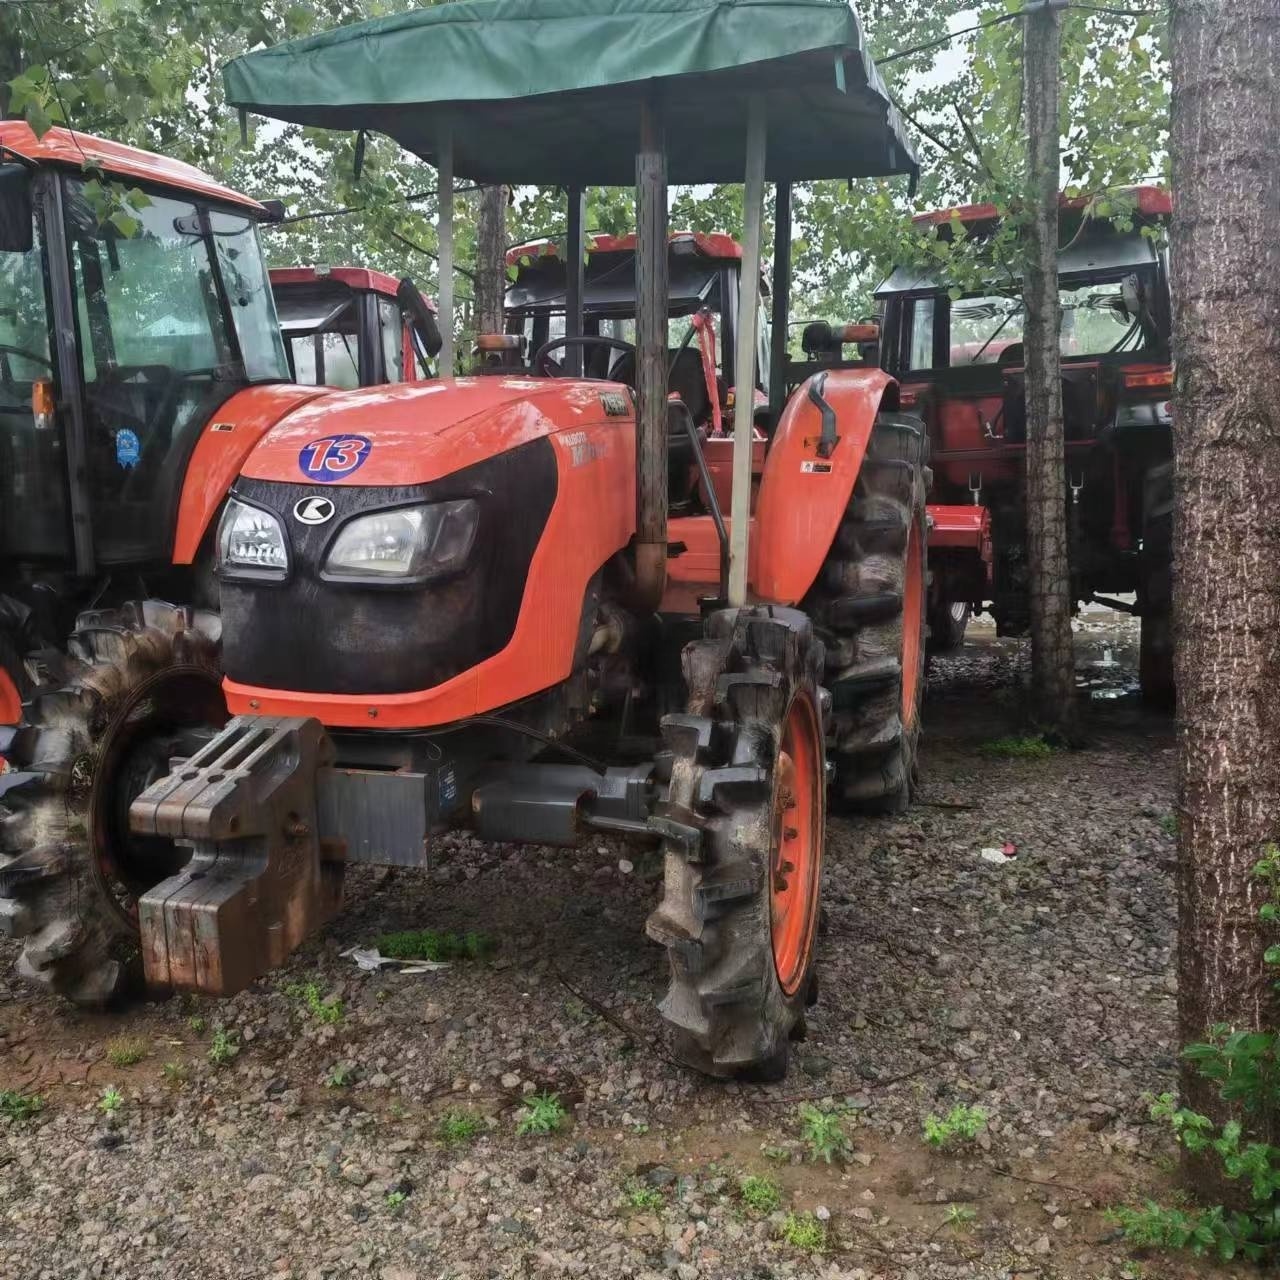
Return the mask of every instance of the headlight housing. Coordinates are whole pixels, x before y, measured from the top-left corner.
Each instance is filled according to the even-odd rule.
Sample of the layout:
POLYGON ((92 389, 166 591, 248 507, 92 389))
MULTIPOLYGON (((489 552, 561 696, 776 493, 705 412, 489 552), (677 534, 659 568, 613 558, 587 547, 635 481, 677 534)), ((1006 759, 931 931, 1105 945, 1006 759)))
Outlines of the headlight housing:
POLYGON ((278 519, 269 511, 253 506, 233 497, 226 504, 217 531, 217 569, 236 576, 270 580, 284 580, 288 571, 288 551, 283 529, 278 519))
POLYGON ((343 580, 418 582, 443 577, 462 569, 473 547, 478 526, 479 506, 472 498, 379 511, 352 519, 341 528, 328 553, 322 570, 325 578, 343 580))

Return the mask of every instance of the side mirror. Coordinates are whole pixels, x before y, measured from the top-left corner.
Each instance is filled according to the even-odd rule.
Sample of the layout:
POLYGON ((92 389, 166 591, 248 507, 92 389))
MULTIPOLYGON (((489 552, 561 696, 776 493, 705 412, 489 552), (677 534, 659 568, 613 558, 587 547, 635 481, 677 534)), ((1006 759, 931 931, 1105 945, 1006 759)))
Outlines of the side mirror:
POLYGON ((0 252, 25 253, 30 251, 34 244, 33 211, 30 174, 26 166, 16 163, 0 164, 0 252))
POLYGON ((1121 285, 1121 299, 1127 318, 1134 318, 1140 315, 1142 310, 1141 292, 1137 276, 1132 274, 1125 277, 1121 285))
POLYGON ((397 290, 397 299, 404 310, 411 316, 428 356, 437 356, 444 345, 436 317, 427 305, 412 279, 405 277, 400 280, 397 290))

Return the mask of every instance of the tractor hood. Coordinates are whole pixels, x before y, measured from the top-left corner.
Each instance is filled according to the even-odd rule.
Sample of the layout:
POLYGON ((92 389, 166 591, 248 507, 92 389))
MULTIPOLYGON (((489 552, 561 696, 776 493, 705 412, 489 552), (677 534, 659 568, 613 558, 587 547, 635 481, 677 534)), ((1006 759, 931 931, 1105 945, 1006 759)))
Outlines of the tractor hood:
POLYGON ((429 483, 475 463, 564 429, 602 421, 629 421, 633 414, 631 392, 625 386, 554 379, 481 377, 373 388, 319 399, 288 416, 264 436, 245 462, 241 474, 248 479, 311 485, 407 486, 429 483))

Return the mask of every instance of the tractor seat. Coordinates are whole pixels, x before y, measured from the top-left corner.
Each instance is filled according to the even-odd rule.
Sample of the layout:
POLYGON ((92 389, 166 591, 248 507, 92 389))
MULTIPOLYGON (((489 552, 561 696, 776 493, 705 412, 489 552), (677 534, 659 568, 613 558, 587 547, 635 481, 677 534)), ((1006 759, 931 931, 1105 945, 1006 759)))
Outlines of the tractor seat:
MULTIPOLYGON (((673 349, 668 352, 668 362, 674 361, 670 374, 668 386, 669 392, 678 396, 688 409, 696 425, 704 424, 710 413, 711 406, 699 352, 695 349, 687 348, 679 351, 673 349)), ((636 383, 637 369, 636 355, 625 351, 614 364, 610 374, 612 379, 634 387, 636 383)))

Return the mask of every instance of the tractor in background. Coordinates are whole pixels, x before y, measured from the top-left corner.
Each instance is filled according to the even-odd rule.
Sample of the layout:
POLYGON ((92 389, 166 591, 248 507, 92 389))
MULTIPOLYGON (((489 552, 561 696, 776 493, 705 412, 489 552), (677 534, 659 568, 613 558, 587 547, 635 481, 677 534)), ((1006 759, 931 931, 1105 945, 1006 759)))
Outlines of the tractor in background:
POLYGON ((351 389, 388 383, 410 382, 433 376, 430 363, 440 350, 441 338, 433 304, 422 295, 409 277, 398 279, 379 271, 353 267, 300 266, 271 268, 270 275, 291 378, 298 383, 351 389))
POLYGON ((292 384, 256 228, 274 212, 183 163, 58 127, 37 138, 23 122, 0 123, 0 689, 0 930, 26 939, 18 966, 26 978, 83 1003, 101 1003, 122 989, 136 948, 138 896, 176 866, 172 844, 132 835, 128 804, 178 756, 194 751, 224 724, 215 530, 228 487, 256 442, 293 409, 328 393, 292 384))
MULTIPOLYGON (((1172 477, 1170 299, 1167 253, 1160 233, 1172 212, 1168 192, 1145 185, 1116 197, 1133 206, 1130 227, 1090 217, 1090 199, 1062 198, 1062 249, 1059 256, 1062 374, 1072 592, 1077 602, 1100 602, 1139 616, 1141 623, 1140 684, 1148 703, 1172 703, 1171 576, 1172 477), (1118 593, 1134 593, 1134 604, 1113 598, 1118 593)), ((966 514, 991 545, 992 582, 970 547, 948 547, 931 538, 930 627, 941 648, 959 641, 969 609, 989 608, 1001 635, 1024 635, 1029 623, 1024 466, 1026 426, 1020 283, 1012 278, 953 298, 944 279, 913 268, 899 268, 876 290, 881 307, 881 363, 900 382, 902 400, 928 423, 937 501, 952 505, 956 525, 966 514)), ((998 227, 993 206, 975 205, 923 215, 917 220, 948 239, 957 221, 971 237, 991 236, 998 227)))

